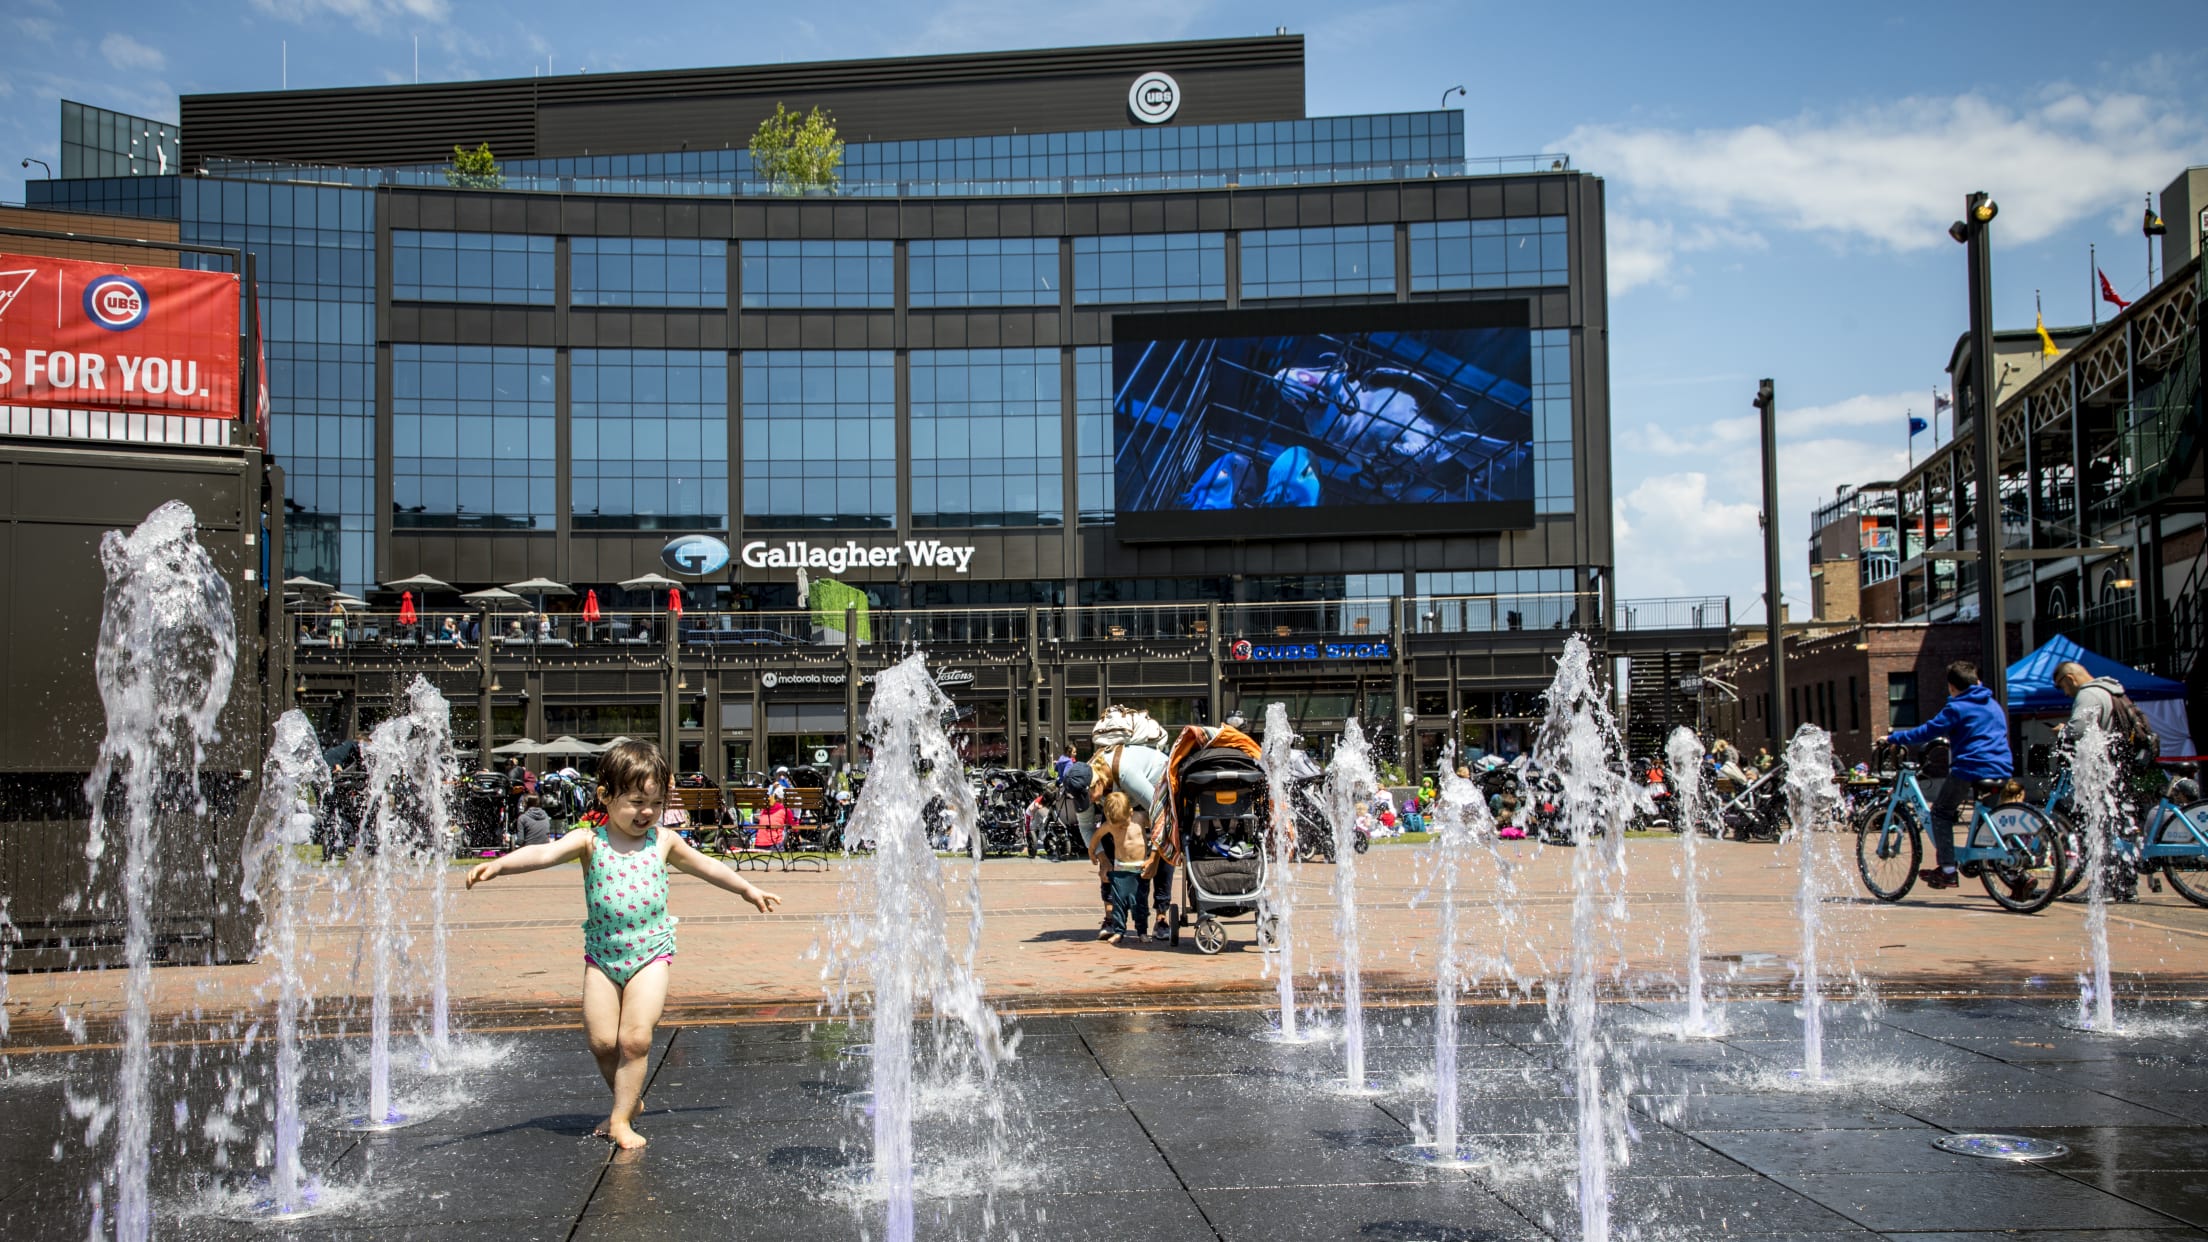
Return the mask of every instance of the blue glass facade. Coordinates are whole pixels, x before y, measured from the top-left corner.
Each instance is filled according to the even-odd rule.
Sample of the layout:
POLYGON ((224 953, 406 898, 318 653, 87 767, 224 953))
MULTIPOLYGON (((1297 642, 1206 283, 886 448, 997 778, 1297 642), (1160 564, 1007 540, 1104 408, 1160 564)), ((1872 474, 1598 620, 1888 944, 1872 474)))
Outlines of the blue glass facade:
POLYGON ((743 308, 814 307, 857 308, 888 308, 894 304, 894 244, 887 241, 754 241, 742 244, 740 255, 743 308))
POLYGON ((748 352, 742 359, 743 499, 746 525, 767 529, 840 528, 890 528, 897 513, 896 364, 892 351, 769 350, 748 352))
POLYGON ((578 306, 726 308, 727 302, 727 242, 719 240, 591 237, 576 237, 570 240, 571 303, 578 306))
MULTIPOLYGON (((378 521, 404 531, 493 529, 678 530, 893 530, 969 528, 1043 529, 1111 523, 1114 509, 1111 385, 1110 312, 1286 298, 1311 300, 1526 290, 1569 283, 1569 220, 1544 196, 1540 215, 1294 228, 1185 230, 1198 216, 1070 226, 1043 237, 882 239, 877 206, 864 208, 873 240, 854 240, 845 222, 734 240, 389 229, 390 302, 472 307, 474 318, 411 308, 391 318, 400 334, 441 340, 390 340, 388 510, 377 512, 376 195, 366 190, 284 183, 283 174, 372 185, 416 180, 445 192, 440 169, 238 170, 241 175, 31 182, 33 202, 182 219, 187 240, 246 246, 260 254, 274 408, 273 445, 289 473, 289 569, 359 590, 376 581, 378 521), (901 311, 907 308, 984 311, 925 318, 966 333, 932 343, 1068 342, 1033 348, 885 349, 891 315, 776 315, 782 311, 901 311), (1063 300, 1085 309, 1025 338, 996 327, 988 308, 1029 309, 1040 326, 1063 300), (524 336, 515 309, 550 308, 563 287, 571 307, 639 314, 532 314, 524 336), (740 443, 739 495, 729 494, 731 417, 740 443), (562 425, 570 470, 558 467, 562 425), (809 330, 833 319, 832 339, 809 330)), ((1033 179, 1111 178, 1075 192, 1132 190, 1186 174, 1229 185, 1248 170, 1309 171, 1312 185, 1378 179, 1390 165, 1463 160, 1461 115, 1437 113, 870 144, 847 148, 847 189, 910 181, 917 193, 1012 194, 1033 179)), ((741 150, 505 162, 510 189, 535 188, 532 178, 600 178, 587 191, 723 192, 750 172, 741 150)), ((1533 414, 1537 513, 1575 511, 1571 330, 1534 331, 1533 414)))
POLYGON ((1545 329, 1532 332, 1532 385, 1536 512, 1544 514, 1571 514, 1574 510, 1574 448, 1572 434, 1571 331, 1560 329, 1545 329))
POLYGON ((1060 353, 1054 349, 913 351, 910 357, 911 501, 914 527, 1062 526, 1063 504, 1060 353))
POLYGON ((719 351, 574 350, 570 357, 571 514, 575 529, 663 529, 708 530, 725 528, 728 514, 727 353, 719 351))
POLYGON ((1079 521, 1084 524, 1099 524, 1112 521, 1116 489, 1113 443, 1112 388, 1112 350, 1108 347, 1083 347, 1072 351, 1075 371, 1076 418, 1076 469, 1079 521))
POLYGON ((397 528, 551 530, 556 522, 557 489, 555 359, 551 349, 398 344, 391 347, 393 450, 392 474, 393 524, 397 528))
POLYGON ((1226 235, 1220 232, 1077 237, 1072 244, 1075 304, 1129 304, 1197 300, 1223 300, 1226 295, 1226 235))
POLYGON ((1241 297, 1255 299, 1282 297, 1320 297, 1393 292, 1395 269, 1394 228, 1389 224, 1253 231, 1241 235, 1242 270, 1241 297))
POLYGON ((550 305, 554 299, 555 239, 534 235, 393 230, 391 234, 393 300, 550 305))
POLYGON ((357 590, 373 583, 376 479, 375 228, 373 193, 333 187, 278 185, 195 178, 141 178, 147 189, 166 184, 177 202, 183 241, 248 249, 257 255, 271 398, 271 447, 286 467, 286 559, 289 570, 357 590))
POLYGON ((1408 224, 1410 287, 1414 292, 1564 285, 1569 283, 1568 221, 1563 215, 1501 220, 1451 221, 1408 224))
POLYGON ((916 240, 908 244, 909 302, 916 307, 1055 305, 1059 302, 1059 244, 1055 238, 916 240))

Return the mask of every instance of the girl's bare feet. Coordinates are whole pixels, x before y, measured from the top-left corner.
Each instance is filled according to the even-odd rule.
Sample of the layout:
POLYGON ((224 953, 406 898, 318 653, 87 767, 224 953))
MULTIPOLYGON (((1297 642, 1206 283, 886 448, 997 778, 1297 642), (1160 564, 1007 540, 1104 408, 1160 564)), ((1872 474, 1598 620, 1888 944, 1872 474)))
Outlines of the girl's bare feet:
POLYGON ((645 1137, 639 1134, 626 1123, 608 1126, 607 1136, 622 1150, 633 1150, 644 1147, 648 1141, 645 1137))

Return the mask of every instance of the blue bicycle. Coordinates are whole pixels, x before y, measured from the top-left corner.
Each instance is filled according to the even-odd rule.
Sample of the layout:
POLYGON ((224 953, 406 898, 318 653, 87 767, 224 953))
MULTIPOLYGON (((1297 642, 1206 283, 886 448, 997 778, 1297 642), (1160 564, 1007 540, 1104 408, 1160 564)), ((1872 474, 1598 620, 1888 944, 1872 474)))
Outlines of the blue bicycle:
MULTIPOLYGON (((2002 780, 1977 780, 1974 799, 1965 805, 1966 840, 1954 850, 1960 873, 1980 877, 1990 898, 2007 910, 2032 914, 2046 908, 2062 891, 2067 862, 2055 820, 2040 808, 2024 803, 1995 804, 2002 780)), ((1924 855, 1923 833, 1931 821, 1931 807, 1918 782, 1919 759, 1900 746, 1881 746, 1873 760, 1891 788, 1882 804, 1873 799, 1857 822, 1858 869, 1870 894, 1883 901, 1898 902, 1915 886, 1924 855)))
MULTIPOLYGON (((2158 871, 2180 895, 2198 906, 2208 907, 2208 800, 2200 799, 2195 764, 2162 764, 2171 779, 2140 830, 2115 832, 2108 844, 2108 865, 2152 880, 2158 871)), ((2065 844, 2068 871, 2062 891, 2067 892, 2083 880, 2088 841, 2074 814, 2072 773, 2066 762, 2050 786, 2044 808, 2065 844)))

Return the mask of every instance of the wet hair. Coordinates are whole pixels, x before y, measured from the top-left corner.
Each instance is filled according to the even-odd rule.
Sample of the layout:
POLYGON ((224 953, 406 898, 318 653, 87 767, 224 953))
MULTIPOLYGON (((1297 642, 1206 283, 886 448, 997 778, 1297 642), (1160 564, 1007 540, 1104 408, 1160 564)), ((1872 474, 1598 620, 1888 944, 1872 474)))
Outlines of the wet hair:
POLYGON ((1104 795, 1099 804, 1099 811, 1105 823, 1117 825, 1131 821, 1133 812, 1131 799, 1123 792, 1115 790, 1104 795))
POLYGON ((1958 660, 1947 666, 1946 679, 1948 685, 1958 691, 1965 690, 1980 684, 1981 680, 1977 666, 1973 662, 1966 660, 1958 660))
POLYGON ((664 797, 669 791, 671 778, 670 765, 655 743, 645 741, 631 740, 616 745, 604 753, 599 762, 596 777, 600 805, 625 795, 643 792, 655 786, 664 797))

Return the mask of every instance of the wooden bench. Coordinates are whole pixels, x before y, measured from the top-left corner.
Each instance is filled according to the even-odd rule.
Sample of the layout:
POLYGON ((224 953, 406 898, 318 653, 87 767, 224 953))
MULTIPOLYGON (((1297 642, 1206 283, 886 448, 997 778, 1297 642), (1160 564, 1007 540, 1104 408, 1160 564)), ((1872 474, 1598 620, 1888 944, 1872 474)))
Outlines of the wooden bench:
MULTIPOLYGON (((784 804, 794 821, 772 848, 759 848, 748 844, 747 827, 726 829, 721 837, 723 848, 738 868, 755 864, 763 868, 776 867, 786 871, 805 864, 825 870, 828 834, 834 822, 826 790, 819 788, 793 788, 785 792, 784 804)), ((731 785, 726 792, 728 808, 741 824, 755 825, 770 807, 770 792, 764 787, 731 785)))

